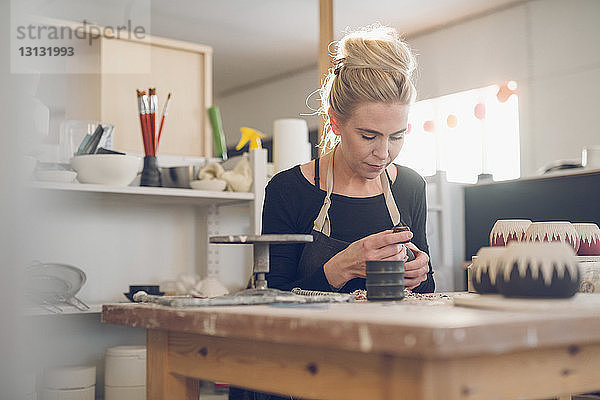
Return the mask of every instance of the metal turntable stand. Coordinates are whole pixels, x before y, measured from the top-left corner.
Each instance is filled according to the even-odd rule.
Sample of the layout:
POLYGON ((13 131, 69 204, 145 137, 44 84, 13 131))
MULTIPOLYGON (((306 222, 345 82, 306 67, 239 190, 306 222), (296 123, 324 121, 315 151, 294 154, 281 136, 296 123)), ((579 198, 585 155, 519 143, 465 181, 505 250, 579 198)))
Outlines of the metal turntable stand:
POLYGON ((308 243, 313 241, 312 235, 300 234, 267 234, 265 235, 240 235, 214 236, 209 238, 210 244, 250 244, 254 245, 253 254, 253 287, 230 294, 212 298, 198 298, 191 296, 162 296, 150 295, 144 292, 137 292, 133 297, 135 302, 153 303, 166 306, 177 307, 252 305, 278 303, 290 303, 297 304, 312 303, 345 302, 354 301, 354 296, 347 294, 310 291, 306 295, 267 287, 266 274, 270 271, 269 260, 269 244, 308 243))
POLYGON ((243 290, 234 294, 236 297, 243 296, 274 296, 289 295, 292 293, 269 288, 266 279, 266 274, 270 271, 269 250, 269 244, 276 244, 307 243, 314 241, 312 235, 302 234, 267 234, 263 235, 239 235, 215 236, 208 238, 211 244, 253 244, 253 271, 252 288, 243 290))

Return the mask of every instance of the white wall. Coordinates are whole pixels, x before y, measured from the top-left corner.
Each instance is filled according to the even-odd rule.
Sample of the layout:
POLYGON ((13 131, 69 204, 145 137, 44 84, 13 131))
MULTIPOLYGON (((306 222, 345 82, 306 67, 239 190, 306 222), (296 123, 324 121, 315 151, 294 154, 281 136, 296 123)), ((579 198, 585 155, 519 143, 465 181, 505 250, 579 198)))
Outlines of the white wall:
POLYGON ((513 79, 519 83, 521 150, 521 175, 531 175, 544 165, 559 159, 579 159, 583 146, 600 143, 600 129, 594 127, 594 111, 600 107, 600 100, 594 90, 600 81, 600 27, 596 21, 600 13, 600 2, 593 0, 540 0, 524 3, 514 7, 413 38, 410 41, 420 54, 420 98, 427 98, 513 79))
POLYGON ((223 97, 214 96, 214 104, 220 107, 226 139, 228 146, 236 145, 240 138, 240 126, 247 126, 260 130, 268 136, 272 135, 274 120, 282 118, 301 118, 306 120, 310 129, 317 129, 319 119, 315 116, 306 116, 300 115, 312 113, 311 109, 307 108, 306 102, 309 97, 309 105, 313 108, 318 108, 318 94, 309 95, 318 88, 318 72, 316 68, 283 79, 275 80, 266 84, 223 97))
MULTIPOLYGON (((542 166, 557 159, 579 159, 583 146, 600 143, 600 129, 596 124, 595 111, 600 109, 600 98, 596 93, 600 83, 600 25, 596 22, 600 14, 600 0, 536 0, 408 38, 409 42, 419 54, 419 100, 515 79, 519 83, 521 147, 521 170, 523 176, 532 175, 542 166)), ((214 99, 222 111, 228 144, 235 144, 239 137, 238 126, 249 125, 271 134, 273 119, 296 116, 307 111, 304 101, 318 85, 318 71, 314 70, 214 99)), ((307 118, 310 127, 315 128, 319 122, 315 117, 307 118)))

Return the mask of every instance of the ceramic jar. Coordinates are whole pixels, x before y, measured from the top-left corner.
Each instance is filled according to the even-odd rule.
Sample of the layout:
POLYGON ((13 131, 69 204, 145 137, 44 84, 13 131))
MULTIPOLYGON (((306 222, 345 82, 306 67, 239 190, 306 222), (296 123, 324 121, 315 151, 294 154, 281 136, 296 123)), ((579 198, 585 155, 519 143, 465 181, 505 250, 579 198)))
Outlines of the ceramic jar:
POLYGON ((573 296, 579 288, 580 274, 578 260, 572 248, 569 244, 556 241, 552 242, 541 242, 531 242, 511 243, 500 257, 500 261, 503 265, 502 273, 497 278, 497 287, 499 292, 507 297, 534 297, 565 298, 573 296))
POLYGON ((579 250, 579 236, 574 226, 569 221, 552 221, 550 222, 533 222, 527 229, 525 233, 525 241, 532 242, 560 242, 565 243, 572 247, 575 253, 579 250))
POLYGON ((502 273, 502 266, 500 256, 505 252, 506 248, 504 247, 482 247, 474 258, 471 268, 472 281, 474 289, 480 294, 493 293, 497 293, 496 280, 497 276, 502 273))
POLYGON ((579 236, 580 240, 580 244, 577 253, 580 256, 600 256, 600 228, 594 223, 572 223, 579 236))
POLYGON ((526 230, 530 226, 532 222, 526 219, 501 219, 496 221, 490 233, 490 246, 505 246, 512 241, 522 241, 524 238, 526 230))

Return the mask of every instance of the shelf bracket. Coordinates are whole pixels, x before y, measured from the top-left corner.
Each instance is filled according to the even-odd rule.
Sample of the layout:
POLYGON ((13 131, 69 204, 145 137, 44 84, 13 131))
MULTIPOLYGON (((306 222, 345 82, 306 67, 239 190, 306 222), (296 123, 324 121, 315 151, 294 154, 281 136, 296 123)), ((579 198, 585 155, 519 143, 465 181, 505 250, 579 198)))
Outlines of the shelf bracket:
MULTIPOLYGON (((219 273, 219 261, 220 259, 219 246, 215 246, 214 244, 208 243, 207 246, 207 277, 218 279, 219 273)), ((220 230, 219 219, 219 209, 217 205, 212 205, 208 207, 207 214, 207 238, 218 235, 220 230)))

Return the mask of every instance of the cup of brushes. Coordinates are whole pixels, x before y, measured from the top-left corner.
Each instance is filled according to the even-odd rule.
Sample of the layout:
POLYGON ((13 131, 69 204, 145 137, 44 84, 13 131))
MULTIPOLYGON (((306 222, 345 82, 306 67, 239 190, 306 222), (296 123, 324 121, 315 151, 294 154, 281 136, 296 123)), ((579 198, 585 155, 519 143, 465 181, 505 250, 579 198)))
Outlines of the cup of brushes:
POLYGON ((161 178, 156 156, 169 106, 172 97, 170 92, 164 104, 157 136, 156 131, 156 116, 158 109, 158 96, 155 88, 149 88, 147 93, 143 90, 137 90, 138 108, 145 156, 144 161, 140 184, 142 186, 151 186, 156 187, 161 186, 161 178))

